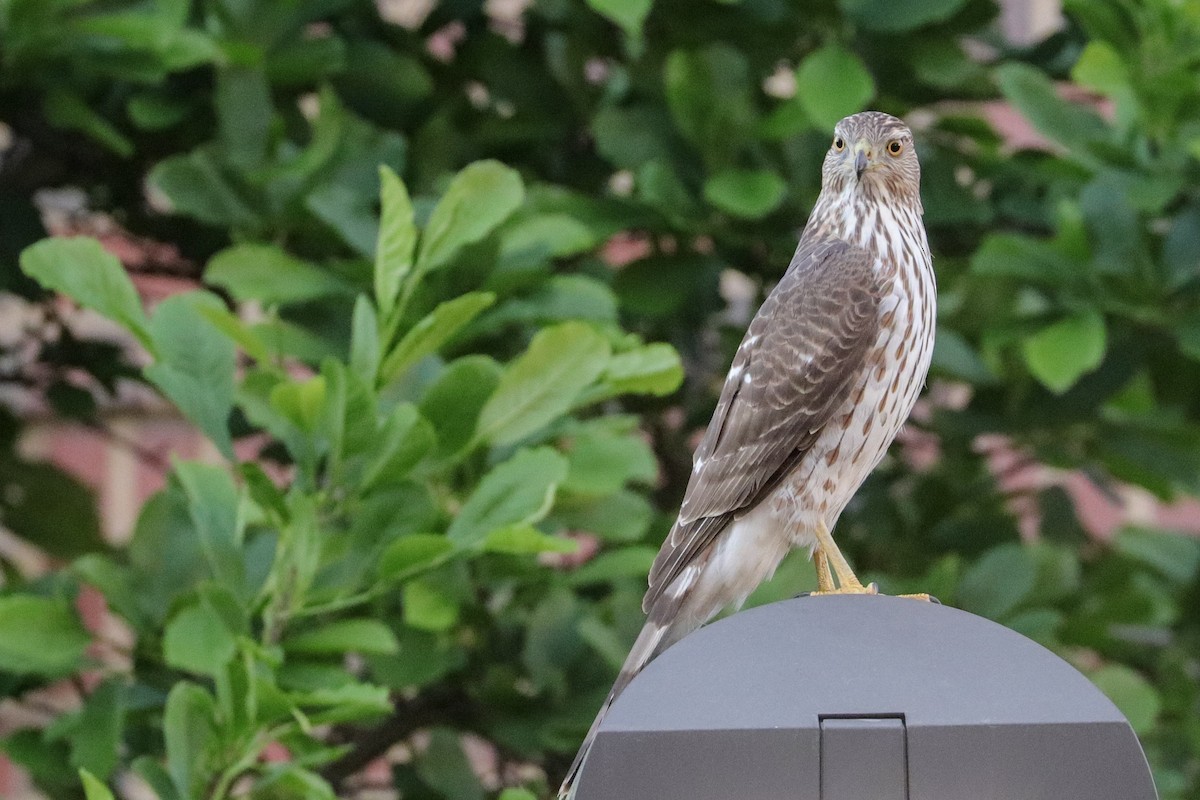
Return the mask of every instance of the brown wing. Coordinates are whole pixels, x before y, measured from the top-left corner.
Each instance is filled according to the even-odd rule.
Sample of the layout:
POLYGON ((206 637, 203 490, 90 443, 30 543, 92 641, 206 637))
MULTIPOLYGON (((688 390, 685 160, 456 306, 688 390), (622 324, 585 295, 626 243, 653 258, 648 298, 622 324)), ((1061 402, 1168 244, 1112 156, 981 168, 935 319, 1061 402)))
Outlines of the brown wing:
POLYGON ((881 291, 870 254, 841 240, 828 238, 800 244, 787 272, 760 308, 735 356, 710 425, 694 457, 694 467, 678 519, 652 566, 643 608, 647 613, 675 578, 700 555, 735 516, 753 507, 787 475, 814 443, 821 430, 844 400, 848 384, 863 368, 864 357, 878 334, 881 291))

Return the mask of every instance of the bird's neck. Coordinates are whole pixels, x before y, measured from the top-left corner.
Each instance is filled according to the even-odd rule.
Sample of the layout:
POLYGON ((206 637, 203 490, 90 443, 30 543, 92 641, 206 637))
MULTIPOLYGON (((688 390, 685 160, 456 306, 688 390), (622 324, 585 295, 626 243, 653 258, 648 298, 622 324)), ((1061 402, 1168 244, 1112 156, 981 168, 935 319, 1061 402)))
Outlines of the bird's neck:
POLYGON ((871 251, 875 251, 880 233, 886 228, 897 227, 918 240, 924 249, 928 247, 922 221, 923 209, 919 197, 894 194, 883 196, 867 185, 852 181, 839 186, 824 187, 814 207, 805 230, 805 235, 831 236, 871 251))

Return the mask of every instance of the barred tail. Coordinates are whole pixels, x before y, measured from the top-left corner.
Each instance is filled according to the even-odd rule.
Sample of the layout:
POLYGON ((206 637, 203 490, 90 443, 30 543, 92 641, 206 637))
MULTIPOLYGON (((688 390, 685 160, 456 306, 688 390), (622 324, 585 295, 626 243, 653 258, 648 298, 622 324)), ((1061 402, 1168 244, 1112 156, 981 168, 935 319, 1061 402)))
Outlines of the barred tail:
POLYGON ((673 627, 670 622, 657 622, 654 613, 642 629, 627 658, 612 689, 593 722, 558 792, 558 800, 569 800, 573 797, 577 776, 589 752, 600 725, 616 699, 643 668, 655 657, 676 639, 667 635, 673 627))

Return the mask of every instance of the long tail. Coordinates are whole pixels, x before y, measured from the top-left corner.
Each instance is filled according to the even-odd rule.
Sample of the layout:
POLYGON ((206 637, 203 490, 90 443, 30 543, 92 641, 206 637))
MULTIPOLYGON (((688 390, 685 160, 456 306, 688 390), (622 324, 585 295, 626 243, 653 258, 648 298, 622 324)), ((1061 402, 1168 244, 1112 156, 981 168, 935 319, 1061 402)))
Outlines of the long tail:
POLYGON ((669 622, 659 622, 652 610, 650 618, 639 634, 607 698, 601 707, 586 736, 558 792, 558 800, 568 800, 573 797, 575 784, 579 772, 592 745, 600 725, 616 699, 640 671, 655 657, 679 637, 671 636, 673 625, 669 622))

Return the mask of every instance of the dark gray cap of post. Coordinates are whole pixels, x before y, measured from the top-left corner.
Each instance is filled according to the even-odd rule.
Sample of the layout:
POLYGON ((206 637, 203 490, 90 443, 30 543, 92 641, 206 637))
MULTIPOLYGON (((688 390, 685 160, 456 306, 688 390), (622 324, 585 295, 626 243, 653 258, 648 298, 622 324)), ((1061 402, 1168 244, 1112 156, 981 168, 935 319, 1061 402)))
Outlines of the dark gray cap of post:
POLYGON ((1155 800, 1156 794, 1143 752, 1128 723, 1112 703, 1075 669, 1039 644, 988 620, 945 606, 886 596, 803 597, 743 612, 701 629, 660 656, 626 689, 605 720, 578 781, 577 800, 1155 800))

